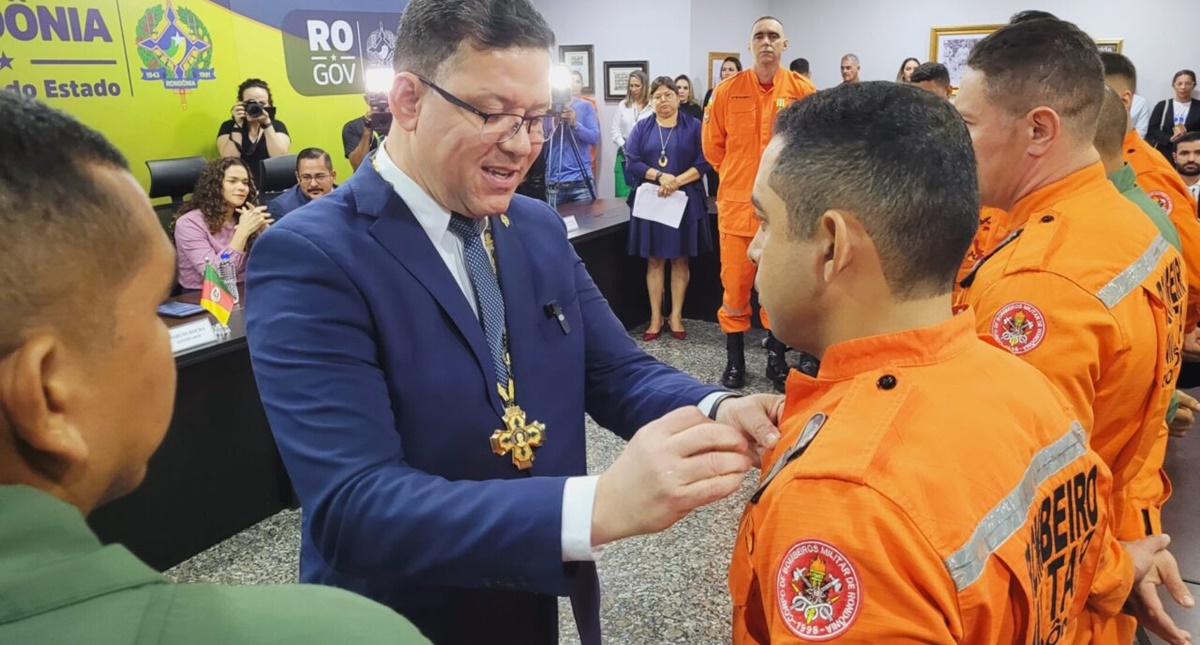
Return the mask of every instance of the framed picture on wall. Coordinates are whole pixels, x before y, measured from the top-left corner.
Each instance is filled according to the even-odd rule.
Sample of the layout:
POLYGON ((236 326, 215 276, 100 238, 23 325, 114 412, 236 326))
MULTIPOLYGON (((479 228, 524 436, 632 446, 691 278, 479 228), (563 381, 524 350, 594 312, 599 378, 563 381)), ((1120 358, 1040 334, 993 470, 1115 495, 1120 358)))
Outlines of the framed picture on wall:
POLYGON ((731 57, 740 59, 740 55, 736 52, 709 52, 708 55, 709 66, 708 89, 713 89, 720 80, 720 70, 723 63, 726 58, 731 57))
POLYGON ((603 63, 605 79, 604 94, 606 102, 617 102, 623 100, 627 94, 628 79, 632 72, 640 70, 648 75, 649 71, 648 61, 607 61, 603 63))
POLYGON ((582 77, 582 94, 595 95, 594 70, 593 66, 594 56, 594 45, 561 45, 559 49, 560 62, 566 65, 570 70, 579 72, 582 77))
POLYGON ((1096 44, 1101 52, 1122 53, 1123 45, 1123 39, 1096 39, 1096 44))
POLYGON ((969 55, 974 46, 985 37, 1003 26, 998 24, 950 27, 935 27, 931 29, 930 60, 945 65, 949 73, 952 88, 956 92, 966 68, 969 55))

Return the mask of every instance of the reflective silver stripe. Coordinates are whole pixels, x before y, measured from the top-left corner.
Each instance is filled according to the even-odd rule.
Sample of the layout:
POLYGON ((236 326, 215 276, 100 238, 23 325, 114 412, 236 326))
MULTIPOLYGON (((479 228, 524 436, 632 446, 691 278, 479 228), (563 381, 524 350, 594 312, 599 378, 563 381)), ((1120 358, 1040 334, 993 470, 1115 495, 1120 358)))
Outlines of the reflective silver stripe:
POLYGON ((960 592, 975 582, 981 575, 990 556, 1022 526, 1027 518, 1037 490, 1045 481, 1059 472, 1086 452, 1087 441, 1084 428, 1075 421, 1064 435, 1038 452, 1033 458, 1020 483, 994 507, 988 513, 980 522, 966 543, 945 560, 946 567, 960 592))
POLYGON ((1169 245, 1165 239, 1159 235, 1155 239, 1144 254, 1114 278, 1095 295, 1110 309, 1140 285, 1150 274, 1157 265, 1159 260, 1166 251, 1169 245))

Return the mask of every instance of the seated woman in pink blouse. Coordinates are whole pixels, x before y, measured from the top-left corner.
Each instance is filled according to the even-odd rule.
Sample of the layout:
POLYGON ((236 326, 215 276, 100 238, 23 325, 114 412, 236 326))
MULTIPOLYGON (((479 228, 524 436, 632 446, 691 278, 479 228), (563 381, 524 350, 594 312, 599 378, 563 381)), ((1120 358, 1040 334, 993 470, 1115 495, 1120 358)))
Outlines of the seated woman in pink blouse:
POLYGON ((180 211, 175 221, 174 236, 177 252, 179 283, 185 290, 194 290, 202 288, 206 262, 211 262, 215 267, 223 254, 228 253, 235 263, 239 283, 243 282, 248 248, 253 238, 273 222, 264 206, 255 206, 257 192, 247 167, 238 157, 224 157, 209 162, 198 178, 192 198, 180 211))

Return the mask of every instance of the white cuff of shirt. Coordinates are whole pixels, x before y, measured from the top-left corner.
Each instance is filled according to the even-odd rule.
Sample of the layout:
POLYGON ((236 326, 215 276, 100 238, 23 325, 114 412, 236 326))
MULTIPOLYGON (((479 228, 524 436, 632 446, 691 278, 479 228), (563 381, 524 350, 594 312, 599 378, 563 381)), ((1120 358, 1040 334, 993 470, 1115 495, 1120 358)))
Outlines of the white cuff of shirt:
MULTIPOLYGON (((561 536, 562 558, 564 562, 597 560, 604 547, 593 547, 591 542, 592 526, 592 519, 598 476, 567 477, 564 487, 562 509, 561 536)), ((729 392, 715 392, 703 398, 696 406, 707 416, 711 416, 712 409, 720 399, 736 395, 729 392)))
POLYGON ((567 477, 564 487, 561 530, 562 558, 564 562, 597 560, 603 548, 593 548, 591 539, 592 531, 592 519, 598 476, 567 477))
POLYGON ((703 398, 697 405, 701 412, 710 418, 714 417, 712 413, 714 408, 719 401, 728 397, 735 397, 739 395, 725 391, 718 391, 710 394, 703 398))

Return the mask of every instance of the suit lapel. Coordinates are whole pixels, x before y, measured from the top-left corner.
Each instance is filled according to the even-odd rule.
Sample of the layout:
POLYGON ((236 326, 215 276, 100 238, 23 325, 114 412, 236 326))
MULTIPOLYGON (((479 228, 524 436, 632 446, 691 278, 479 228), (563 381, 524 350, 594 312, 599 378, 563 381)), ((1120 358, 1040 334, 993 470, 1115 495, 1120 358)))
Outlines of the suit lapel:
POLYGON ((458 284, 408 206, 388 183, 381 178, 368 162, 355 175, 351 182, 361 212, 376 217, 376 222, 370 228, 370 233, 426 290, 445 312, 470 348, 485 379, 490 400, 498 415, 502 417, 502 410, 495 386, 495 376, 483 328, 458 284))
POLYGON ((520 235, 518 220, 510 218, 510 225, 504 226, 502 217, 491 217, 490 224, 495 244, 495 251, 499 276, 505 307, 506 322, 516 390, 517 400, 521 402, 522 384, 529 388, 533 380, 530 374, 522 372, 522 357, 530 356, 532 351, 536 351, 537 338, 532 334, 513 333, 514 330, 536 330, 541 319, 542 311, 541 304, 535 301, 535 288, 530 257, 520 235))

